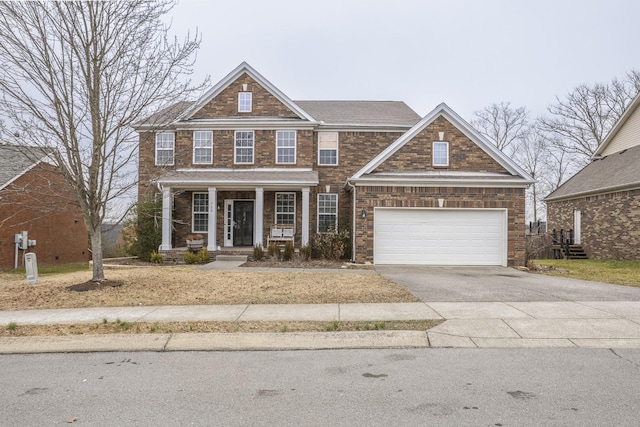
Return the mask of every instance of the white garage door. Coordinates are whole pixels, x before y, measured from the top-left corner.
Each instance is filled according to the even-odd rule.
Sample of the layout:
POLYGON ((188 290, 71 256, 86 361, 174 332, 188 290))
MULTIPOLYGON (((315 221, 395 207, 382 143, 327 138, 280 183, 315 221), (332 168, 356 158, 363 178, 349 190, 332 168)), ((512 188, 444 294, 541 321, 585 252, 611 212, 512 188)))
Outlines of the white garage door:
POLYGON ((374 213, 374 264, 460 265, 506 265, 507 229, 506 210, 478 209, 463 210, 457 209, 380 208, 375 208, 374 213))

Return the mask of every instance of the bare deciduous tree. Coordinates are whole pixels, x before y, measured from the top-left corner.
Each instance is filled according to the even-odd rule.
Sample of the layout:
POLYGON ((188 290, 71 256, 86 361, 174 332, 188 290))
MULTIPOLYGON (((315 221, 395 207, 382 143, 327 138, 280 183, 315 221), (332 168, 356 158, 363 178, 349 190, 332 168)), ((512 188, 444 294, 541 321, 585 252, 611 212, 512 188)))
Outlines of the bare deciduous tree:
POLYGON ((592 85, 582 84, 574 89, 563 99, 556 97, 556 103, 547 108, 551 116, 542 118, 540 122, 542 129, 548 133, 555 134, 559 148, 581 165, 585 165, 603 141, 607 134, 624 113, 630 102, 640 92, 640 73, 632 70, 622 80, 614 79, 609 83, 604 84, 598 83, 592 85))
POLYGON ((497 146, 497 148, 503 151, 509 155, 513 154, 518 140, 522 140, 526 135, 529 130, 529 114, 525 107, 512 108, 509 102, 501 102, 498 104, 494 103, 481 110, 474 112, 475 118, 470 122, 473 126, 497 146))
POLYGON ((135 185, 135 160, 137 138, 131 126, 159 107, 185 98, 203 86, 194 87, 185 77, 191 73, 200 38, 187 36, 184 41, 169 40, 167 27, 161 20, 175 5, 170 1, 146 1, 52 2, 0 2, 0 112, 7 120, 6 127, 10 130, 2 137, 11 142, 49 148, 68 182, 72 185, 89 233, 93 255, 93 281, 104 280, 102 260, 101 227, 110 204, 135 185))

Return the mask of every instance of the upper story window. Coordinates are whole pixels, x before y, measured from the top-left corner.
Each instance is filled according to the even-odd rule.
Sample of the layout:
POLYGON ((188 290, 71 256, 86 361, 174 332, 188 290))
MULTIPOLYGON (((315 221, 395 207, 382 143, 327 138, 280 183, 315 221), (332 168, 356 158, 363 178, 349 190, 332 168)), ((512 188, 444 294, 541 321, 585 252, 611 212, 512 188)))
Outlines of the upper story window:
POLYGON ((276 131, 276 164, 296 164, 296 131, 276 131))
POLYGON ((295 224, 295 193, 276 193, 276 199, 275 220, 276 224, 295 224))
POLYGON ((235 131, 235 154, 234 156, 236 164, 253 164, 254 160, 254 131, 235 131))
POLYGON ((238 97, 238 111, 241 112, 251 112, 252 110, 252 92, 239 92, 238 97))
POLYGON ((449 142, 434 141, 432 145, 432 166, 444 167, 449 166, 449 142))
POLYGON ((318 165, 338 165, 338 132, 318 132, 318 165))
POLYGON ((333 193, 322 193, 318 195, 318 232, 323 233, 337 230, 338 210, 337 212, 338 195, 333 193))
POLYGON ((193 164, 212 164, 212 131, 195 131, 193 138, 193 164))
POLYGON ((174 165, 175 141, 175 134, 173 133, 165 132, 156 134, 155 161, 156 166, 170 166, 174 165))

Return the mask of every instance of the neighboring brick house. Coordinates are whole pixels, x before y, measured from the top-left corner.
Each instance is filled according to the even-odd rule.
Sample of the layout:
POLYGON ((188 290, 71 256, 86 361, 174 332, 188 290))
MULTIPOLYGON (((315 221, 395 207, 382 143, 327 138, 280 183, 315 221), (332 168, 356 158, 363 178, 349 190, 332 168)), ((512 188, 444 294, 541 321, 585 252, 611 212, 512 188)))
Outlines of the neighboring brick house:
POLYGON ((640 260, 640 94, 631 103, 621 118, 609 133, 592 158, 590 163, 546 198, 549 230, 571 230, 574 244, 581 244, 589 258, 632 260, 640 260))
MULTIPOLYGON (((28 239, 37 241, 28 251, 36 253, 38 265, 46 265, 89 261, 88 236, 81 212, 69 188, 59 170, 48 158, 47 154, 40 148, 0 145, 0 268, 7 269, 14 268, 16 248, 14 236, 24 231, 28 231, 28 239)), ((18 265, 23 266, 22 257, 25 251, 18 250, 18 265)))
POLYGON ((139 163, 139 199, 160 192, 163 200, 163 233, 161 251, 183 246, 188 233, 203 233, 210 251, 223 247, 266 246, 275 224, 293 227, 295 246, 308 245, 311 235, 333 229, 347 229, 353 238, 352 257, 353 261, 392 264, 463 264, 518 265, 524 263, 525 239, 525 189, 534 180, 443 103, 422 119, 402 101, 293 101, 244 62, 195 102, 175 104, 135 127, 140 134, 139 163))

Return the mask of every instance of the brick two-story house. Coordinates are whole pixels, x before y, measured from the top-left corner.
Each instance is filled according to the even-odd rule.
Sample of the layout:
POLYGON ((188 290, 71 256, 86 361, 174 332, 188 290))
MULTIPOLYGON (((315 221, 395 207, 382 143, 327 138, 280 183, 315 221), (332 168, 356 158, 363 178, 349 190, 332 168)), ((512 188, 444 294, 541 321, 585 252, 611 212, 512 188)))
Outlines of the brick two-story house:
POLYGON ((205 235, 207 248, 266 246, 273 225, 280 224, 293 228, 295 246, 307 245, 312 234, 334 229, 347 229, 352 237, 352 260, 382 264, 432 264, 511 265, 524 263, 524 191, 533 179, 443 103, 423 118, 401 101, 293 101, 250 66, 244 62, 195 102, 178 103, 148 118, 136 128, 140 135, 139 162, 139 198, 160 192, 163 201, 162 240, 161 251, 183 246, 187 234, 198 233, 205 235))

